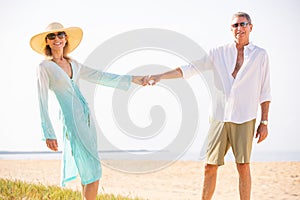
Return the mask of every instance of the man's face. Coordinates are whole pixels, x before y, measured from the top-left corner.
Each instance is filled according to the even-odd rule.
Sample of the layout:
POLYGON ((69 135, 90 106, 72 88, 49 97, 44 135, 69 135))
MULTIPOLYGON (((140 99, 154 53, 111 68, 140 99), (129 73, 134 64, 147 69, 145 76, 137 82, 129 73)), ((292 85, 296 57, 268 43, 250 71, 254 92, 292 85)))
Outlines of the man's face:
POLYGON ((231 23, 231 30, 236 40, 249 40, 249 36, 251 31, 252 31, 252 27, 253 25, 249 23, 245 17, 237 17, 233 19, 231 23))

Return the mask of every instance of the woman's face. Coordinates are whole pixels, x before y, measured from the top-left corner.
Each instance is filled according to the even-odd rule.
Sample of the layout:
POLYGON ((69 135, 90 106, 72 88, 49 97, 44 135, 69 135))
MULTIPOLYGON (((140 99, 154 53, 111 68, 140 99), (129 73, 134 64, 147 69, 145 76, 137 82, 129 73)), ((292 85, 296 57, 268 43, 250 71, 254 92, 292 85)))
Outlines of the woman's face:
POLYGON ((46 44, 50 47, 52 51, 63 51, 64 46, 65 47, 67 40, 67 36, 65 32, 53 32, 55 33, 51 33, 46 36, 46 44))

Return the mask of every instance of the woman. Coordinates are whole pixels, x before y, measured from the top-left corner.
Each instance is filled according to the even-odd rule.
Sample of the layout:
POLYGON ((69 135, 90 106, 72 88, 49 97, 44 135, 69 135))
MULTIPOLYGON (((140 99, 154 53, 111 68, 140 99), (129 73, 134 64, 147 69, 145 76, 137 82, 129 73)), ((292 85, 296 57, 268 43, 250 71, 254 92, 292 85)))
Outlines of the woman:
POLYGON ((42 127, 47 147, 54 151, 58 150, 57 140, 48 113, 48 89, 52 90, 55 94, 60 105, 63 116, 64 132, 63 137, 64 145, 63 149, 62 178, 61 184, 64 186, 66 182, 76 178, 78 172, 82 183, 82 199, 96 199, 101 172, 101 165, 98 155, 96 130, 93 120, 90 115, 90 111, 86 101, 82 95, 77 85, 78 80, 81 78, 91 82, 126 90, 130 87, 132 81, 137 84, 143 84, 143 77, 126 75, 122 76, 98 71, 87 67, 68 57, 68 53, 72 52, 79 44, 82 38, 82 30, 77 27, 64 28, 60 23, 52 23, 47 27, 46 31, 31 37, 30 44, 33 50, 47 57, 37 68, 38 83, 38 90, 42 127))

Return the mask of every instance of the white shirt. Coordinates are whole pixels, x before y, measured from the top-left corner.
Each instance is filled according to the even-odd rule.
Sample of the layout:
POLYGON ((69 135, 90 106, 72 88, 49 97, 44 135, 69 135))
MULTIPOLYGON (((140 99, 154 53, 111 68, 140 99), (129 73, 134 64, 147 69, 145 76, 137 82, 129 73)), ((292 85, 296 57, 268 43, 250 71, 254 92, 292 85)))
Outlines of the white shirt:
POLYGON ((269 61, 268 56, 265 50, 251 43, 244 47, 244 61, 242 66, 234 79, 232 73, 236 64, 237 56, 237 49, 235 43, 225 45, 215 48, 210 51, 208 56, 206 56, 201 59, 191 63, 188 65, 180 67, 183 73, 184 79, 200 73, 207 83, 212 97, 212 112, 211 114, 214 119, 225 122, 243 123, 256 118, 259 104, 267 101, 271 101, 270 76, 269 61))

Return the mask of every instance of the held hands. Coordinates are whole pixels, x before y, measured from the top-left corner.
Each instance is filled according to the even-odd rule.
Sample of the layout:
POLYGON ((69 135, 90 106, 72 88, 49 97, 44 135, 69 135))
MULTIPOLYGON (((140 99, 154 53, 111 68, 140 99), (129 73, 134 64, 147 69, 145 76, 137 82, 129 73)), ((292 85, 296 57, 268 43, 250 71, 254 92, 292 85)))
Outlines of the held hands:
POLYGON ((181 78, 183 77, 183 73, 181 69, 181 68, 178 67, 178 68, 171 70, 161 74, 152 75, 144 76, 132 76, 132 82, 136 83, 137 84, 145 86, 146 85, 154 85, 160 81, 162 79, 172 79, 181 78))
POLYGON ((144 86, 148 85, 152 85, 152 86, 159 82, 161 80, 160 75, 150 75, 146 76, 132 76, 132 82, 134 82, 136 84, 144 86))

